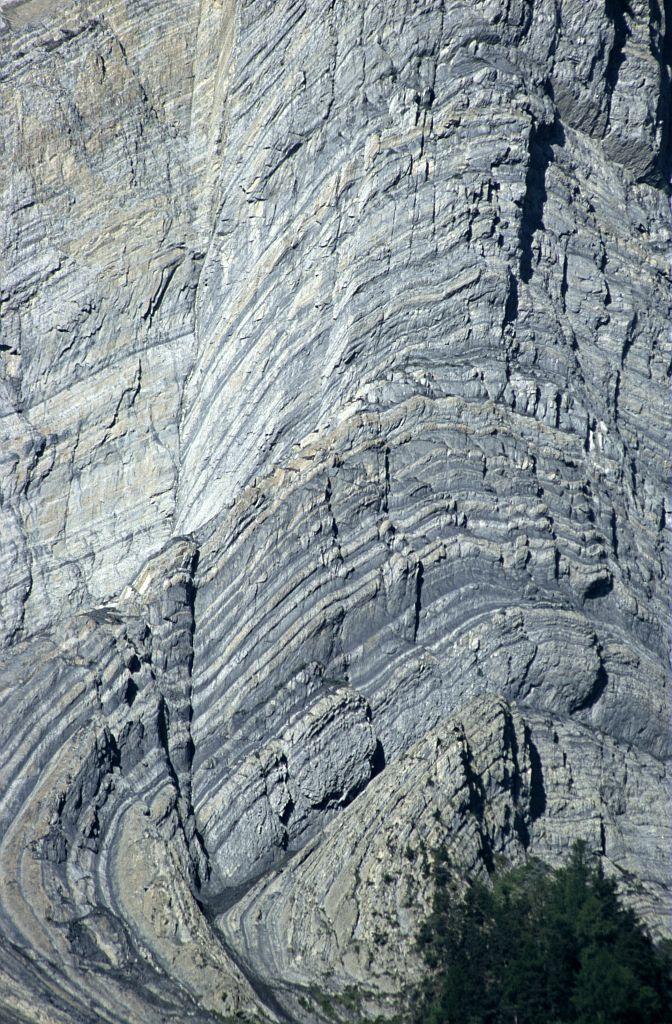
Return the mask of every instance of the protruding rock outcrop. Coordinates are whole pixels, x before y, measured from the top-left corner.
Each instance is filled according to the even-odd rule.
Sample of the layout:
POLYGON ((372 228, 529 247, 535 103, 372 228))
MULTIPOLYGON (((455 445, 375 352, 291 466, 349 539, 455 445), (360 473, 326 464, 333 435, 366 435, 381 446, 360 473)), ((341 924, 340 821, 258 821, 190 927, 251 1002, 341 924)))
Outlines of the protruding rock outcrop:
POLYGON ((634 899, 641 914, 666 926, 667 858, 672 829, 667 812, 667 777, 655 760, 625 750, 572 721, 509 706, 499 699, 479 699, 429 733, 373 782, 359 799, 283 869, 263 879, 217 921, 224 934, 251 964, 264 966, 265 975, 291 1018, 310 1022, 329 992, 335 1017, 348 1018, 348 1010, 358 1006, 361 1019, 372 1019, 382 1010, 403 1010, 410 980, 420 978, 421 965, 416 948, 417 929, 430 908, 434 851, 446 847, 453 870, 469 877, 492 866, 498 857, 518 861, 532 848, 554 863, 578 833, 605 854, 605 866, 639 880, 634 899), (651 820, 663 823, 654 830, 651 820))

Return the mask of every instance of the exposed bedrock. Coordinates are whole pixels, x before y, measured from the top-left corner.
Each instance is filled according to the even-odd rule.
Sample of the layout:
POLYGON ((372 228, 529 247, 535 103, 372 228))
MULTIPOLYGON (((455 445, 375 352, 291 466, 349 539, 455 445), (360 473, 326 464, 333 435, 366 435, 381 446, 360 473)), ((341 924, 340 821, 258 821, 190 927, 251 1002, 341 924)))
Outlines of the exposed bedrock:
POLYGON ((349 1020, 355 1002, 360 1019, 403 1007, 409 979, 420 979, 422 966, 415 944, 419 925, 428 912, 433 850, 445 846, 454 870, 473 876, 501 856, 517 861, 530 846, 554 863, 578 829, 595 849, 606 851, 605 869, 639 879, 631 894, 640 913, 659 916, 669 849, 670 829, 664 772, 655 760, 629 751, 568 720, 508 706, 500 700, 480 698, 430 732, 369 786, 363 796, 296 855, 285 870, 262 880, 218 920, 223 932, 255 964, 261 963, 291 1018, 308 1022, 320 1017, 320 994, 331 993, 332 1016, 349 1020), (662 828, 651 828, 651 816, 663 822, 662 828))
POLYGON ((2 4, 0 30, 0 114, 2 134, 2 244, 0 296, 2 327, 0 357, 2 590, 0 620, 3 639, 40 628, 62 617, 64 606, 73 609, 111 599, 170 535, 179 464, 179 410, 194 343, 194 299, 210 225, 203 215, 214 147, 212 105, 221 113, 221 62, 226 60, 232 29, 229 4, 217 2, 188 4, 67 0, 55 7, 40 0, 2 4))
POLYGON ((139 0, 27 0, 0 4, 3 250, 0 356, 0 947, 0 1018, 4 1024, 155 1024, 227 1017, 312 1023, 324 1014, 324 993, 343 1021, 397 1012, 419 969, 412 938, 431 900, 430 851, 444 843, 463 878, 534 853, 558 863, 578 836, 587 839, 657 934, 669 931, 669 605, 670 269, 670 4, 571 0, 204 0, 189 5, 139 0))

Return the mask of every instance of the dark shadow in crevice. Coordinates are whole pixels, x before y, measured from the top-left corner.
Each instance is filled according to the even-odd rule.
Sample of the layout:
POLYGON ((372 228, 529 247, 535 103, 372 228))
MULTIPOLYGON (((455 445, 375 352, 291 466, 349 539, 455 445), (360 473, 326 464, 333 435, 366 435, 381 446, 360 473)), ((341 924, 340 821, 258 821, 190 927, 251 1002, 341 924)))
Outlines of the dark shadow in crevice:
POLYGON ((129 672, 134 673, 139 672, 141 668, 141 664, 140 660, 137 655, 138 654, 133 654, 129 660, 127 665, 129 672))
POLYGON ((526 736, 530 762, 530 817, 532 822, 536 821, 545 813, 547 804, 541 759, 537 748, 528 731, 526 736))
POLYGON ((532 261, 533 255, 532 249, 535 233, 544 229, 543 213, 547 198, 546 177, 549 166, 555 160, 554 147, 564 146, 565 138, 564 130, 560 121, 556 121, 549 125, 544 124, 533 127, 530 138, 529 149, 529 159, 521 218, 520 235, 520 278, 523 283, 529 283, 533 273, 532 261))
POLYGON ((294 810, 295 805, 291 797, 288 801, 279 817, 281 822, 283 826, 287 826, 294 810))
POLYGON ((386 765, 386 760, 383 746, 381 740, 378 738, 371 762, 371 778, 375 777, 383 771, 386 765))
POLYGON ((600 699, 604 693, 609 682, 608 674, 603 663, 601 662, 592 685, 590 689, 579 702, 573 705, 569 710, 573 713, 589 709, 595 705, 600 699))
POLYGON ((480 854, 487 871, 490 875, 494 870, 494 857, 491 837, 488 832, 485 820, 485 810, 487 799, 482 779, 473 766, 473 756, 469 747, 465 746, 460 755, 469 794, 468 809, 477 821, 480 844, 480 854))
POLYGON ((518 808, 515 812, 513 826, 515 832, 521 844, 526 851, 529 848, 531 841, 530 831, 524 817, 518 808))
POLYGON ((632 15, 632 11, 628 0, 606 0, 605 9, 607 16, 611 21, 614 27, 614 38, 607 65, 605 79, 609 95, 613 94, 618 81, 620 69, 625 60, 625 48, 627 40, 631 33, 625 14, 632 15))
MULTIPOLYGON (((658 170, 668 194, 672 192, 671 182, 672 178, 672 0, 664 0, 664 13, 666 30, 662 42, 662 51, 657 55, 661 70, 661 79, 657 115, 657 121, 663 125, 658 166, 658 170)), ((659 25, 661 22, 661 12, 658 0, 651 0, 651 10, 652 18, 657 17, 659 25)))
POLYGON ((584 599, 589 600, 599 599, 605 597, 612 592, 614 585, 612 576, 598 578, 592 581, 586 590, 584 595, 584 599))
POLYGON ((125 687, 123 699, 129 708, 132 707, 139 691, 138 687, 133 679, 128 679, 125 687))
POLYGON ((518 316, 518 306, 519 302, 518 291, 518 282, 516 276, 509 270, 508 280, 507 297, 504 315, 503 328, 515 322, 518 316))
POLYGON ((417 640, 420 622, 420 615, 422 608, 422 590, 424 578, 424 568, 422 562, 418 561, 416 576, 414 612, 414 626, 413 641, 417 640))
MULTIPOLYGON (((200 550, 197 548, 194 553, 186 586, 186 602, 190 615, 189 640, 190 648, 187 660, 187 671, 190 678, 193 672, 194 652, 194 644, 196 628, 196 597, 197 589, 195 581, 196 574, 200 558, 200 550)), ((192 712, 191 700, 190 698, 189 713, 189 722, 191 722, 192 712)))
POLYGON ((618 561, 619 553, 618 526, 616 510, 612 510, 610 518, 611 537, 612 549, 615 561, 618 561))
POLYGON ((518 741, 513 720, 509 712, 506 710, 503 733, 503 739, 504 751, 510 754, 513 765, 513 772, 511 777, 506 779, 510 785, 513 802, 517 804, 520 796, 521 788, 521 778, 519 760, 519 752, 518 741))

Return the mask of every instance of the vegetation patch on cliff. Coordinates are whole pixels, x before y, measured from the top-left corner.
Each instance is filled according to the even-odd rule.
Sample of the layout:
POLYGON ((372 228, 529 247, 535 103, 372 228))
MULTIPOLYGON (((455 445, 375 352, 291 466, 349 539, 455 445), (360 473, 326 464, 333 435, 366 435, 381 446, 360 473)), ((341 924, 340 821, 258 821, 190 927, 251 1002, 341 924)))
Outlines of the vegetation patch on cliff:
POLYGON ((419 941, 429 972, 418 992, 413 1017, 414 1024, 664 1024, 672 1019, 672 957, 669 943, 656 945, 632 911, 621 904, 614 880, 604 876, 599 860, 590 856, 584 843, 577 843, 566 865, 553 871, 534 859, 522 867, 495 873, 491 885, 477 880, 462 894, 444 854, 436 857, 436 888, 432 913, 420 931, 419 941))

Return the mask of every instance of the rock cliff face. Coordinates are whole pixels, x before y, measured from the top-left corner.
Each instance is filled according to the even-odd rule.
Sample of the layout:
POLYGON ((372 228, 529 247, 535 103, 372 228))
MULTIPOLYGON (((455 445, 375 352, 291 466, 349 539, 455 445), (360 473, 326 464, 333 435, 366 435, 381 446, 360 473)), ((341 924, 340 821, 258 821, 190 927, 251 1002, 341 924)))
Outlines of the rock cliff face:
POLYGON ((532 852, 557 863, 577 836, 589 840, 655 931, 670 929, 669 511, 671 221, 668 204, 672 4, 655 0, 202 0, 180 5, 172 0, 28 0, 0 4, 0 92, 3 250, 0 355, 0 1019, 3 1024, 150 1024, 242 1018, 298 1022, 394 1015, 418 969, 412 938, 432 895, 427 851, 446 843, 467 878, 502 854, 515 861, 532 852))

